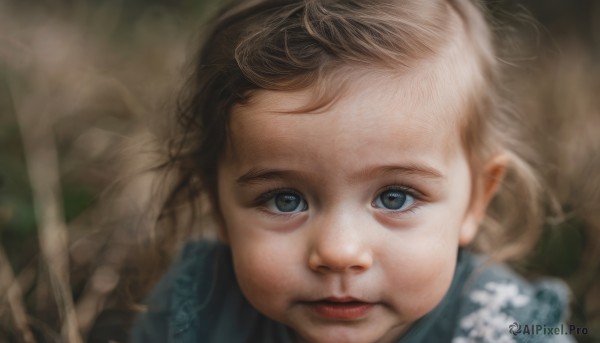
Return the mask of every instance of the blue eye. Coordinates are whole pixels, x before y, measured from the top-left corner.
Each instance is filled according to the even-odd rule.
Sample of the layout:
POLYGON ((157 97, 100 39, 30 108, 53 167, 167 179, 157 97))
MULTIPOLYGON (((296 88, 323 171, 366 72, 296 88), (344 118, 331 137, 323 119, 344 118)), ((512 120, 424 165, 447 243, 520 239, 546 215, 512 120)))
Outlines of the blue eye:
POLYGON ((294 192, 288 192, 282 192, 276 193, 269 198, 265 203, 265 207, 274 212, 289 213, 293 213, 305 211, 308 209, 308 205, 301 195, 294 192))
POLYGON ((396 211, 400 211, 405 210, 411 206, 412 206, 415 201, 414 197, 409 194, 405 191, 398 189, 389 189, 382 192, 377 196, 373 202, 373 207, 396 211))

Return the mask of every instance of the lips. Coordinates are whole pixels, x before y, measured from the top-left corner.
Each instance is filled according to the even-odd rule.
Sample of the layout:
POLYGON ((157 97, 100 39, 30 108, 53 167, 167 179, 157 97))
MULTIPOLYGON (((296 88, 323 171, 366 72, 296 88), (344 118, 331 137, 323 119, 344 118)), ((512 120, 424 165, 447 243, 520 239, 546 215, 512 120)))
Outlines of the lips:
POLYGON ((342 320, 353 320, 362 318, 373 308, 375 304, 351 297, 343 297, 339 298, 335 297, 329 297, 317 301, 309 302, 308 304, 312 311, 314 311, 318 316, 329 319, 342 320))

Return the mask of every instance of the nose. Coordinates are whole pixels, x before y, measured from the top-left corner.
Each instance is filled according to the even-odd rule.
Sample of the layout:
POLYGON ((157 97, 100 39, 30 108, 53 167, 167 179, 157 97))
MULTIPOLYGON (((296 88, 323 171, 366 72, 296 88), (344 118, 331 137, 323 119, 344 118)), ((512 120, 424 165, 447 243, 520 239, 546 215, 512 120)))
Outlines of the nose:
POLYGON ((335 215, 331 215, 318 223, 315 223, 313 240, 308 262, 310 269, 319 273, 329 273, 333 272, 340 273, 359 273, 367 270, 373 265, 373 256, 367 240, 367 227, 361 226, 350 213, 342 213, 335 215))

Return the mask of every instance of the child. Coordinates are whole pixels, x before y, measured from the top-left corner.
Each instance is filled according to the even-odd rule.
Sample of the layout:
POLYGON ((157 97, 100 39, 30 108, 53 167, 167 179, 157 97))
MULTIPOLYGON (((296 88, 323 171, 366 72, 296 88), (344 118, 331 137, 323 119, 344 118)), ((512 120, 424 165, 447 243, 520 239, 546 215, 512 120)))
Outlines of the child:
POLYGON ((531 285, 506 268, 469 251, 481 251, 507 257, 534 240, 539 212, 537 178, 519 152, 508 113, 500 107, 499 69, 490 31, 480 8, 468 0, 355 0, 244 0, 233 4, 218 15, 197 58, 197 63, 180 116, 185 135, 173 161, 181 178, 170 199, 179 199, 184 191, 207 194, 218 223, 219 241, 191 242, 148 300, 148 311, 138 319, 133 331, 133 342, 460 342, 571 341, 570 335, 534 335, 527 326, 561 327, 567 295, 562 285, 547 281, 531 285), (498 229, 486 208, 497 192, 495 218, 509 218, 523 209, 530 215, 516 227, 498 229), (505 193, 500 184, 505 174, 514 187, 505 193))

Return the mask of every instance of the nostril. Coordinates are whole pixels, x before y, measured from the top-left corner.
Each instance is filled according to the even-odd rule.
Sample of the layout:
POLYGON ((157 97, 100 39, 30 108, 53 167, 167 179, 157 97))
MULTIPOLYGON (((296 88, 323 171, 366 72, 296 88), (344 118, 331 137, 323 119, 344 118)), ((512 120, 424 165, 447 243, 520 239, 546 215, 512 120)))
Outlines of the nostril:
POLYGON ((311 263, 309 262, 311 269, 316 271, 320 273, 336 273, 351 272, 356 273, 363 272, 369 269, 372 263, 348 264, 339 264, 327 263, 315 262, 311 263))
POLYGON ((356 266, 351 266, 350 269, 354 271, 360 272, 366 270, 367 268, 366 266, 358 265, 354 265, 356 266))

